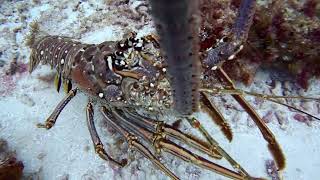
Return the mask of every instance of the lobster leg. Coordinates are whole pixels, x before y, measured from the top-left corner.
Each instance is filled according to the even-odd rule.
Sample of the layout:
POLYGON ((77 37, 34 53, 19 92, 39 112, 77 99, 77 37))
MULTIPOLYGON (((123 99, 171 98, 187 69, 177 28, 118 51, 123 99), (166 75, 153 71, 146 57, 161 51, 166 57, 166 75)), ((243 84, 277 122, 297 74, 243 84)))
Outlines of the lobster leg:
POLYGON ((86 114, 87 124, 90 134, 94 147, 96 153, 103 159, 110 162, 115 165, 122 167, 123 167, 127 164, 127 160, 126 159, 122 159, 121 162, 119 162, 110 157, 106 152, 102 143, 98 135, 94 124, 93 115, 94 114, 93 107, 91 102, 90 101, 87 105, 86 110, 86 114))
POLYGON ((120 126, 118 122, 115 122, 115 117, 108 111, 106 107, 103 106, 100 111, 104 117, 108 122, 110 124, 123 136, 125 137, 128 142, 130 148, 134 148, 147 158, 169 177, 176 180, 179 180, 179 178, 175 175, 156 158, 144 145, 139 142, 137 137, 129 132, 128 130, 120 126))
POLYGON ((39 123, 37 126, 39 128, 43 128, 50 129, 55 123, 58 117, 64 108, 76 94, 78 89, 76 88, 72 90, 71 90, 64 99, 62 99, 58 105, 56 107, 52 113, 47 119, 44 124, 39 123))
POLYGON ((217 159, 221 159, 222 157, 216 150, 215 148, 211 148, 211 145, 205 142, 198 138, 188 134, 186 134, 177 129, 176 129, 170 125, 166 124, 161 121, 157 121, 145 118, 138 114, 126 110, 125 112, 130 121, 135 123, 139 125, 137 126, 143 127, 149 130, 159 132, 157 133, 162 133, 176 139, 181 141, 198 150, 212 157, 217 159))
MULTIPOLYGON (((285 157, 282 151, 280 146, 276 140, 275 137, 271 131, 266 125, 259 115, 245 99, 242 95, 236 94, 232 94, 233 98, 243 107, 253 120, 260 130, 264 138, 268 143, 268 147, 270 151, 275 159, 276 162, 279 169, 280 170, 284 169, 285 165, 285 157)), ((236 90, 235 86, 230 78, 225 72, 222 68, 218 68, 217 71, 224 82, 226 82, 228 86, 231 90, 236 90)))
POLYGON ((155 146, 157 146, 163 150, 172 154, 180 158, 185 161, 192 163, 196 165, 207 169, 215 172, 226 177, 228 177, 232 179, 240 179, 238 180, 246 179, 250 179, 250 177, 245 176, 241 175, 243 174, 237 173, 217 164, 213 163, 202 157, 197 155, 186 149, 180 146, 179 146, 171 141, 166 139, 163 139, 161 136, 161 139, 157 139, 155 146))
POLYGON ((200 131, 201 135, 202 133, 212 147, 214 149, 226 159, 233 167, 234 168, 244 176, 249 177, 250 177, 248 173, 230 156, 224 149, 220 147, 219 143, 214 139, 212 137, 200 123, 197 119, 193 118, 187 118, 188 121, 192 127, 196 128, 200 131))
POLYGON ((163 123, 157 126, 155 131, 153 131, 143 128, 137 122, 141 119, 137 119, 132 122, 132 118, 127 119, 127 117, 123 117, 125 114, 120 110, 115 109, 110 112, 115 119, 117 119, 119 125, 131 130, 133 134, 139 135, 140 134, 144 134, 144 137, 147 137, 147 141, 152 143, 157 153, 161 153, 161 150, 168 152, 180 158, 185 161, 192 163, 196 165, 207 169, 233 179, 250 179, 250 176, 241 172, 238 173, 223 167, 208 160, 200 156, 193 153, 185 148, 178 145, 172 141, 166 138, 166 132, 163 130, 168 130, 165 128, 161 128, 167 126, 163 123))

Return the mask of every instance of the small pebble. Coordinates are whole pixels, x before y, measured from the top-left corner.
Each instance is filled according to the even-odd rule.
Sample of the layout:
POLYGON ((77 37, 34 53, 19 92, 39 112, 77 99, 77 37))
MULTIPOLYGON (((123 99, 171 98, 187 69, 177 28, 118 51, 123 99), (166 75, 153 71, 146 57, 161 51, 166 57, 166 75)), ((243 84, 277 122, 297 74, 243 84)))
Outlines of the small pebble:
POLYGON ((275 163, 273 160, 268 160, 265 162, 266 170, 266 171, 269 177, 271 177, 272 180, 279 180, 281 179, 275 163))
POLYGON ((2 67, 6 64, 4 60, 0 60, 0 67, 2 67))
POLYGON ((90 146, 86 145, 84 148, 84 151, 87 152, 90 150, 90 146))
POLYGON ((36 104, 35 103, 27 94, 24 94, 19 97, 19 98, 22 103, 30 107, 32 107, 36 104))
POLYGON ((69 180, 69 174, 64 173, 64 174, 61 175, 57 178, 60 180, 69 180))
POLYGON ((40 161, 41 160, 46 156, 46 154, 42 152, 38 154, 37 157, 40 161))
POLYGON ((264 118, 262 118, 265 123, 270 123, 272 121, 273 117, 273 112, 272 111, 268 111, 263 117, 264 118))

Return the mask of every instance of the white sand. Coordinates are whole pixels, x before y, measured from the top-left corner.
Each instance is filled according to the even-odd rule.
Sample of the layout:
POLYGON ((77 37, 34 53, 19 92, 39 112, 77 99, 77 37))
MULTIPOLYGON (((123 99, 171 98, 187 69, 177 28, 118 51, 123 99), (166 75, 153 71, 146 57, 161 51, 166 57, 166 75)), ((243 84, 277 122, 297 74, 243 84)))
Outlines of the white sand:
MULTIPOLYGON (((60 116, 55 126, 49 131, 36 128, 36 124, 44 121, 58 103, 64 97, 64 93, 57 94, 52 84, 39 80, 38 76, 51 73, 49 67, 41 66, 31 76, 27 73, 16 74, 10 84, 6 79, 4 73, 6 66, 0 69, 0 91, 12 86, 5 96, 0 96, 0 137, 6 139, 12 149, 16 150, 18 159, 23 160, 25 176, 46 180, 65 179, 77 180, 84 179, 168 179, 148 161, 136 152, 129 152, 130 158, 135 159, 126 167, 120 170, 109 165, 109 163, 102 160, 95 154, 85 121, 85 106, 88 99, 82 94, 77 95, 67 106, 60 116)), ((37 4, 27 0, 14 3, 6 1, 0 1, 0 51, 4 53, 0 56, 0 60, 10 63, 13 57, 18 57, 19 62, 27 63, 30 51, 23 43, 23 38, 27 32, 27 24, 36 19, 48 33, 57 34, 79 38, 88 43, 99 43, 106 40, 116 40, 129 30, 143 25, 145 21, 134 21, 122 16, 122 5, 112 6, 103 5, 104 1, 85 0, 76 11, 71 10, 77 5, 77 1, 57 1, 47 0, 37 4), (125 21, 128 25, 125 29, 120 21, 125 21), (14 34, 13 29, 20 29, 14 34)), ((297 113, 291 111, 286 108, 266 102, 255 105, 262 117, 271 111, 285 119, 284 125, 280 126, 276 117, 272 115, 272 120, 268 125, 275 135, 282 147, 287 159, 287 166, 282 175, 286 180, 309 180, 318 178, 320 167, 320 122, 312 121, 307 124, 296 121, 292 117, 297 113)), ((234 140, 229 144, 206 114, 196 114, 203 124, 218 141, 224 149, 246 169, 252 176, 267 177, 265 161, 271 159, 266 144, 257 128, 245 112, 239 109, 231 99, 227 97, 225 105, 237 108, 223 110, 234 131, 234 140)), ((163 162, 182 179, 227 179, 212 172, 196 167, 164 153, 163 162)), ((126 157, 126 144, 122 146, 121 151, 114 145, 119 136, 108 132, 101 115, 97 112, 95 118, 98 131, 105 146, 112 155, 120 155, 126 157)), ((270 87, 265 83, 270 80, 267 73, 259 73, 249 90, 269 93, 270 87)), ((319 103, 302 103, 298 100, 295 104, 305 107, 309 112, 320 117, 319 103)), ((319 95, 320 80, 313 80, 309 89, 304 95, 319 95)), ((148 22, 138 33, 145 34, 153 31, 150 23, 148 22)), ((129 10, 137 6, 141 1, 131 0, 129 10)), ((279 94, 283 92, 283 86, 279 85, 274 91, 279 94)), ((253 98, 247 98, 251 103, 256 100, 253 98)), ((221 98, 216 98, 216 102, 221 102, 221 98)), ((229 166, 224 160, 221 164, 229 166)))

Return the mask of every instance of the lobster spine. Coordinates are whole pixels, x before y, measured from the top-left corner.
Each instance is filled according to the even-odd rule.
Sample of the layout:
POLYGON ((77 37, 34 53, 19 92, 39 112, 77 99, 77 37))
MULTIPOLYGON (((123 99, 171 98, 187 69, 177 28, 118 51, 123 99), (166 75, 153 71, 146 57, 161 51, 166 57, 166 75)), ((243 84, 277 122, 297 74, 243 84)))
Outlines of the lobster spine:
POLYGON ((200 78, 200 62, 198 54, 199 48, 198 46, 199 42, 198 38, 199 22, 198 1, 192 0, 178 0, 174 1, 168 0, 164 0, 160 1, 156 0, 151 1, 153 15, 155 20, 157 30, 160 36, 160 42, 165 54, 168 65, 168 72, 173 93, 173 97, 175 109, 182 115, 188 115, 198 110, 199 95, 198 91, 200 78))

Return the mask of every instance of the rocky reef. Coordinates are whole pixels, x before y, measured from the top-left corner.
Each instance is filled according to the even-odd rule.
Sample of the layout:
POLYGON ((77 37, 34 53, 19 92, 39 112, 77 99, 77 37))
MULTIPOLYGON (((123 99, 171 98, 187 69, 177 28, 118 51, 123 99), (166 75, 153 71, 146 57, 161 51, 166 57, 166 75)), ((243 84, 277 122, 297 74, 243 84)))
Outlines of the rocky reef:
POLYGON ((21 179, 22 175, 22 172, 24 167, 22 162, 17 160, 14 153, 10 151, 9 152, 8 146, 6 141, 2 139, 0 139, 0 180, 17 180, 21 179))
MULTIPOLYGON (((276 81, 286 81, 288 80, 296 82, 304 89, 308 88, 308 80, 313 77, 320 77, 320 71, 320 2, 315 0, 295 1, 297 0, 286 0, 284 1, 257 1, 257 5, 252 26, 248 34, 248 38, 243 49, 237 56, 237 60, 233 61, 228 61, 223 65, 228 74, 235 80, 239 80, 248 85, 251 83, 258 68, 265 68, 275 72, 271 78, 276 81)), ((222 0, 215 1, 211 0, 201 0, 202 26, 200 35, 202 52, 206 50, 222 38, 227 38, 230 34, 233 23, 237 15, 241 0, 234 0, 230 1, 222 0)))

